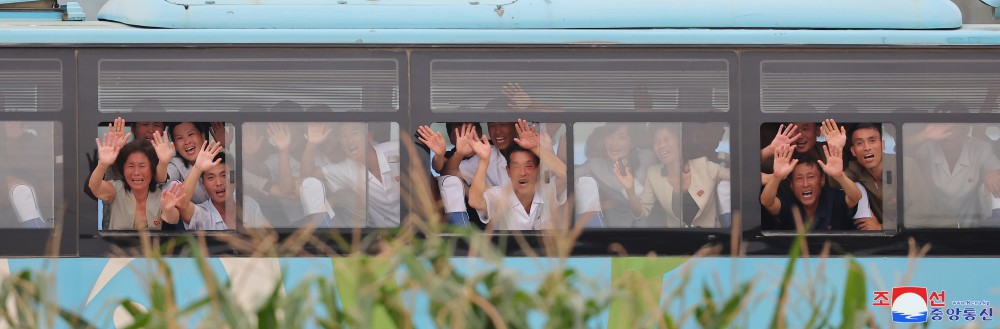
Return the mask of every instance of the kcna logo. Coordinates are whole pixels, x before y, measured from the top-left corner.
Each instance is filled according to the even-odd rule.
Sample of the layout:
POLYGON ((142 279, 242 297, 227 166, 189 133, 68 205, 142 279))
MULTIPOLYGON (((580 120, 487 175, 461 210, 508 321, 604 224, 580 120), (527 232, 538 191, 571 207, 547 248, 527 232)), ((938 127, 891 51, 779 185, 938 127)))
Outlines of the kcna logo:
POLYGON ((904 286, 892 288, 890 297, 889 291, 875 291, 872 306, 891 306, 892 321, 899 323, 920 323, 927 322, 928 316, 929 305, 936 308, 945 306, 945 291, 933 292, 928 297, 927 289, 923 287, 904 286))

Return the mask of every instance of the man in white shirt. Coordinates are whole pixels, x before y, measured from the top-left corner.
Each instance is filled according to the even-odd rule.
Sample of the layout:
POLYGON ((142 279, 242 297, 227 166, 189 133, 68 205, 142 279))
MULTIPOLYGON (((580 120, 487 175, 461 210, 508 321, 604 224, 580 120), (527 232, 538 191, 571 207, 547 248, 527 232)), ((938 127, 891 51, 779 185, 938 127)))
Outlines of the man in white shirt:
MULTIPOLYGON (((338 131, 340 146, 348 159, 317 168, 314 161, 301 160, 301 168, 303 175, 324 178, 328 188, 335 193, 342 190, 351 191, 354 199, 343 208, 357 211, 353 214, 343 215, 339 209, 333 219, 334 227, 396 227, 400 225, 400 191, 399 144, 397 140, 376 144, 365 123, 344 123, 338 131)), ((318 146, 326 140, 331 131, 331 127, 321 124, 310 124, 307 133, 307 144, 303 153, 303 159, 313 159, 318 146)))
POLYGON ((470 143, 475 154, 482 159, 478 164, 469 194, 469 204, 479 211, 481 222, 487 223, 493 222, 495 228, 503 230, 533 230, 566 227, 565 223, 559 223, 558 220, 567 218, 566 213, 560 211, 566 200, 566 165, 553 153, 552 149, 540 142, 539 134, 525 120, 519 120, 516 126, 518 137, 513 140, 517 145, 508 145, 505 159, 507 182, 487 189, 487 176, 493 149, 484 137, 472 136, 465 138, 465 143, 470 143), (541 182, 540 173, 546 174, 541 182), (554 179, 547 174, 554 174, 554 179), (544 165, 544 169, 538 169, 544 165))
MULTIPOLYGON (((222 146, 214 141, 210 146, 206 142, 198 155, 189 175, 184 182, 184 197, 176 204, 186 230, 229 230, 237 228, 237 219, 239 211, 235 207, 233 186, 229 180, 225 154, 221 152, 222 146), (210 199, 198 204, 194 204, 189 197, 197 186, 199 179, 205 191, 210 199)), ((268 223, 262 214, 259 205, 251 198, 245 197, 242 211, 243 227, 269 227, 268 223)))

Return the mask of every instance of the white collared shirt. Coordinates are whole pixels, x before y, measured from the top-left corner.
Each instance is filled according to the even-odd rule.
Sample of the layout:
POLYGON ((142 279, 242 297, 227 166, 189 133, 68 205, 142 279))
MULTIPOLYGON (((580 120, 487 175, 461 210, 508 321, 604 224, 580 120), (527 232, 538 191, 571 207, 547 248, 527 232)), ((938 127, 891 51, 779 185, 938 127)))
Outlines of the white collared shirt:
POLYGON ((529 211, 526 212, 524 206, 514 192, 511 183, 489 188, 484 193, 485 202, 487 207, 486 211, 479 211, 480 219, 483 223, 489 223, 491 219, 495 219, 495 229, 500 230, 535 230, 546 229, 555 227, 552 218, 557 207, 565 204, 566 198, 565 190, 559 192, 553 177, 546 184, 544 177, 550 173, 543 171, 543 175, 539 178, 529 211))
MULTIPOLYGON (((491 145, 491 155, 489 164, 487 170, 487 187, 491 187, 500 186, 506 184, 510 184, 510 179, 506 171, 506 159, 497 147, 491 145)), ((471 185, 475 175, 480 159, 478 156, 473 156, 462 161, 459 165, 460 172, 467 185, 471 185)))
POLYGON ((938 201, 940 213, 933 216, 942 220, 956 218, 958 227, 966 227, 979 225, 982 218, 989 217, 986 194, 981 193, 983 186, 983 177, 987 171, 1000 169, 1000 161, 993 153, 990 145, 985 142, 968 137, 963 143, 961 153, 953 168, 949 168, 949 163, 943 152, 943 146, 937 142, 929 142, 918 148, 915 158, 930 181, 930 194, 932 198, 938 201))
MULTIPOLYGON (((373 144, 379 164, 381 181, 377 178, 366 168, 365 164, 348 159, 337 163, 323 166, 322 171, 330 189, 334 192, 344 189, 350 189, 357 197, 366 196, 366 227, 396 227, 400 225, 399 141, 390 141, 382 144, 373 144), (361 179, 366 177, 367 184, 361 179)), ((353 223, 354 219, 337 222, 353 223)))
MULTIPOLYGON (((209 200, 195 205, 195 209, 190 222, 183 224, 187 230, 224 230, 233 229, 226 225, 222 216, 211 200, 209 200)), ((261 211, 258 203, 250 197, 245 197, 243 205, 243 222, 245 227, 262 227, 265 220, 261 211)))

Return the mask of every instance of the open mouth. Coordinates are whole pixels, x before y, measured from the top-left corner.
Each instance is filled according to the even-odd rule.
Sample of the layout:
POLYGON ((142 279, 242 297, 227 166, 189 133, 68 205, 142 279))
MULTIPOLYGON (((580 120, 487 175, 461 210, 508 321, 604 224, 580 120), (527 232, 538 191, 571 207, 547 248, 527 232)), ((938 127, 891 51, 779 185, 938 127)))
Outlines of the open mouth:
POLYGON ((140 185, 144 183, 145 181, 145 179, 139 178, 134 178, 129 181, 134 185, 140 185))
POLYGON ((507 140, 506 137, 496 137, 495 140, 496 143, 499 144, 503 143, 507 140))
POLYGON ((873 154, 865 154, 863 157, 865 161, 871 161, 875 159, 875 155, 873 154))
POLYGON ((191 156, 195 155, 195 147, 193 146, 192 146, 185 148, 184 151, 185 154, 191 156))
POLYGON ((218 188, 220 189, 216 189, 212 192, 218 197, 225 197, 226 189, 224 188, 218 188))
POLYGON ((351 146, 348 148, 348 152, 353 155, 355 155, 359 153, 359 148, 356 146, 351 146))
POLYGON ((801 193, 803 194, 802 195, 803 199, 808 199, 812 197, 813 196, 813 192, 811 191, 805 191, 801 193))

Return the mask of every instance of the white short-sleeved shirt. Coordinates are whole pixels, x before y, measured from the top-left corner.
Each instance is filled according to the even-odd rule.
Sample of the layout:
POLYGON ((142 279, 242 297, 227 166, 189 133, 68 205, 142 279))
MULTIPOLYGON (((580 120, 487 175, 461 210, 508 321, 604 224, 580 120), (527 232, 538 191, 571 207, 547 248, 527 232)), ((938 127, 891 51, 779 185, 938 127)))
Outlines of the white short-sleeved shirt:
MULTIPOLYGON (((510 179, 506 171, 506 159, 497 147, 491 145, 491 155, 489 164, 487 168, 487 187, 499 186, 510 183, 510 179)), ((471 185, 476 173, 480 159, 478 156, 473 156, 464 160, 458 165, 463 179, 465 180, 466 184, 471 185)))
POLYGON ((982 193, 984 176, 987 171, 1000 169, 1000 163, 989 144, 983 141, 971 138, 967 138, 963 143, 961 153, 953 168, 949 169, 949 164, 943 152, 941 144, 936 142, 929 142, 918 148, 915 157, 924 174, 933 183, 929 184, 931 198, 937 200, 940 213, 934 216, 943 219, 956 219, 959 227, 969 227, 979 225, 982 219, 990 216, 987 205, 986 194, 982 193))
MULTIPOLYGON (((179 157, 174 157, 168 164, 167 172, 168 174, 168 181, 174 180, 176 181, 183 182, 188 176, 191 170, 191 168, 185 165, 183 159, 179 157)), ((200 179, 198 179, 196 187, 191 199, 192 203, 199 204, 210 199, 200 179)))
POLYGON ((548 183, 544 183, 544 179, 540 178, 528 212, 525 211, 524 206, 517 197, 510 183, 489 188, 484 192, 484 196, 487 209, 479 212, 480 219, 484 224, 494 220, 496 229, 501 230, 536 230, 553 228, 552 216, 559 206, 564 205, 566 200, 565 191, 558 191, 554 178, 548 183))
MULTIPOLYGON (((202 203, 196 204, 194 213, 189 223, 184 224, 186 229, 191 230, 227 230, 232 228, 227 227, 221 214, 210 199, 202 203)), ((243 207, 243 225, 246 227, 261 227, 265 221, 264 217, 257 202, 251 198, 245 196, 243 207)))
POLYGON ((379 164, 381 181, 369 172, 364 163, 356 162, 350 159, 321 167, 329 188, 334 192, 344 189, 349 189, 357 196, 366 196, 366 227, 397 227, 400 223, 400 192, 399 145, 398 141, 390 141, 382 144, 373 144, 379 164), (360 179, 367 177, 367 184, 360 179))

